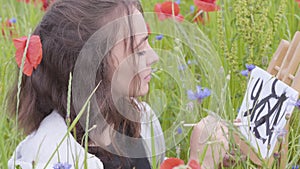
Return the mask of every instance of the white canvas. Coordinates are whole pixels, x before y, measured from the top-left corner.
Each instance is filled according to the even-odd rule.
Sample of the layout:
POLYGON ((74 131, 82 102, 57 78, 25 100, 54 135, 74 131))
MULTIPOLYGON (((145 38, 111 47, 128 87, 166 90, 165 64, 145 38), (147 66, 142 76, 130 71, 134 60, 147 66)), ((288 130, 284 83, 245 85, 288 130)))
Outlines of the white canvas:
POLYGON ((292 88, 281 81, 277 79, 267 72, 258 67, 257 67, 251 71, 251 75, 249 79, 247 89, 241 106, 237 118, 241 119, 242 124, 239 128, 241 132, 251 144, 259 154, 260 151, 262 157, 266 159, 272 155, 274 148, 276 144, 279 131, 283 130, 286 123, 287 122, 285 118, 286 114, 291 114, 294 108, 294 105, 298 97, 298 92, 292 88), (268 144, 270 144, 270 149, 268 149, 268 144))

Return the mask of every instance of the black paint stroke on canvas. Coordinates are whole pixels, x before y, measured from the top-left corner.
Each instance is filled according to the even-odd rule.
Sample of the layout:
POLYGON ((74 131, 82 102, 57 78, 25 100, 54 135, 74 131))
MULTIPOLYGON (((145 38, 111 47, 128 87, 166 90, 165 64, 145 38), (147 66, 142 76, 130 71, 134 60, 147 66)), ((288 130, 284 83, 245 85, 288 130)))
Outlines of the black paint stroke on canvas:
POLYGON ((243 113, 243 116, 246 117, 250 115, 250 122, 254 124, 254 126, 249 126, 249 130, 254 134, 256 138, 262 140, 263 144, 268 143, 266 144, 270 144, 271 139, 273 134, 274 134, 275 126, 281 121, 285 114, 281 113, 283 104, 289 98, 286 96, 286 92, 281 93, 283 94, 278 95, 275 90, 276 88, 276 84, 278 84, 278 79, 275 79, 272 84, 271 93, 263 98, 259 99, 260 96, 263 89, 264 83, 264 81, 260 78, 258 78, 255 83, 250 95, 250 100, 252 101, 252 105, 250 105, 250 109, 243 113), (260 131, 258 127, 265 125, 266 129, 265 134, 266 132, 266 135, 260 134, 264 131, 260 131), (276 99, 275 104, 271 105, 271 99, 276 99), (262 114, 263 110, 267 112, 267 114, 262 114), (279 115, 282 114, 281 116, 279 115), (270 118, 273 117, 272 119, 270 118))

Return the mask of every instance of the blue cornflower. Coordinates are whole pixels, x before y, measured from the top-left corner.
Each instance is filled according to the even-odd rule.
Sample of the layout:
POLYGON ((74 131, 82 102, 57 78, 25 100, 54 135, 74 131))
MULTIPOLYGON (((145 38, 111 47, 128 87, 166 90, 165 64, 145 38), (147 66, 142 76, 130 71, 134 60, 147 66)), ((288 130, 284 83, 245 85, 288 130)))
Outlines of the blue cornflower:
POLYGON ((182 134, 182 128, 180 127, 177 128, 177 133, 180 134, 182 134))
POLYGON ((240 72, 243 76, 248 76, 249 72, 251 72, 255 67, 255 65, 251 64, 246 64, 246 67, 247 69, 240 72))
POLYGON ((255 67, 255 65, 251 64, 246 64, 246 67, 249 72, 253 70, 255 67))
POLYGON ((182 71, 186 69, 186 66, 184 65, 179 65, 178 68, 178 70, 182 71))
POLYGON ((292 169, 299 169, 299 165, 294 165, 296 166, 292 166, 292 169))
POLYGON ((156 36, 156 40, 161 40, 163 37, 163 35, 161 34, 156 36))
POLYGON ((198 91, 194 92, 191 90, 189 90, 187 91, 188 97, 190 100, 196 100, 200 103, 201 103, 203 99, 209 96, 210 96, 211 92, 210 90, 206 88, 202 89, 202 87, 201 86, 197 86, 197 90, 198 91))
POLYGON ((12 18, 8 21, 11 23, 16 23, 17 19, 13 17, 14 18, 12 18))
POLYGON ((247 78, 249 71, 247 70, 242 70, 240 73, 244 76, 246 76, 247 78))
POLYGON ((176 0, 175 3, 179 5, 180 4, 180 0, 176 0))
POLYGON ((196 6, 192 5, 190 7, 190 12, 193 13, 194 13, 195 9, 195 7, 196 6))
POLYGON ((297 100, 296 104, 295 102, 295 107, 297 107, 300 111, 300 100, 297 100))
POLYGON ((53 169, 69 169, 73 166, 71 164, 65 163, 60 163, 60 162, 56 164, 53 166, 53 169))

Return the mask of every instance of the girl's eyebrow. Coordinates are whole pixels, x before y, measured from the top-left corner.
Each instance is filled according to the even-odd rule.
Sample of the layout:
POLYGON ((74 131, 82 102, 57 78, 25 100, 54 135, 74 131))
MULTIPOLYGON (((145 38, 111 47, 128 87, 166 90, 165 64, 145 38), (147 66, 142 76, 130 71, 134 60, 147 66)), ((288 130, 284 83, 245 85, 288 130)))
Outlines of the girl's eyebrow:
POLYGON ((150 37, 148 35, 143 38, 142 39, 135 48, 138 48, 140 46, 142 46, 140 45, 150 37))

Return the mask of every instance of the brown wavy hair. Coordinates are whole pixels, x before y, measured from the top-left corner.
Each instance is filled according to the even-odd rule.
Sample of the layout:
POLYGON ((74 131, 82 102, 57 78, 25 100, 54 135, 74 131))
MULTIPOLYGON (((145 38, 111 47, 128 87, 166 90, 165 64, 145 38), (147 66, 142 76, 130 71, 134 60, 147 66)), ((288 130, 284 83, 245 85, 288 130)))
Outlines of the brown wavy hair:
MULTIPOLYGON (((40 65, 33 71, 32 76, 23 76, 22 79, 18 117, 19 127, 24 130, 27 135, 38 128, 42 120, 54 110, 57 110, 65 119, 67 111, 67 97, 69 74, 73 72, 76 61, 79 54, 84 45, 94 33, 110 21, 126 14, 130 15, 135 7, 143 14, 141 6, 138 0, 58 0, 50 7, 33 33, 33 35, 39 35, 41 39, 43 52, 43 58, 40 65)), ((132 137, 140 137, 140 123, 129 120, 123 117, 115 106, 111 94, 111 80, 108 74, 111 69, 110 52, 102 61, 97 72, 96 84, 101 81, 100 85, 96 93, 98 103, 102 114, 108 124, 112 124, 115 129, 132 137)), ((14 85, 12 91, 10 105, 12 115, 16 115, 17 97, 17 85, 14 85)), ((80 144, 84 131, 79 124, 76 127, 77 140, 80 144)), ((124 42, 134 54, 134 38, 132 34, 128 43, 124 42)), ((74 119, 76 115, 74 108, 71 102, 71 119, 74 119)), ((135 104, 131 102, 137 111, 140 112, 135 104)))

